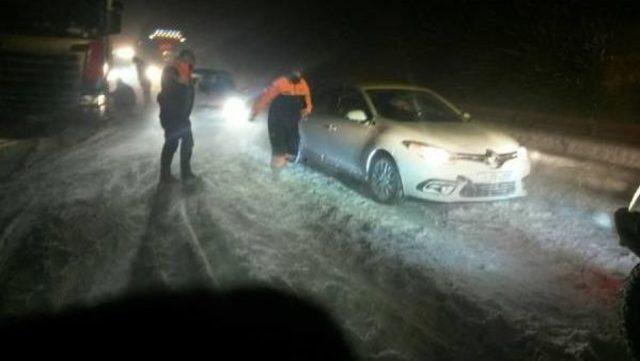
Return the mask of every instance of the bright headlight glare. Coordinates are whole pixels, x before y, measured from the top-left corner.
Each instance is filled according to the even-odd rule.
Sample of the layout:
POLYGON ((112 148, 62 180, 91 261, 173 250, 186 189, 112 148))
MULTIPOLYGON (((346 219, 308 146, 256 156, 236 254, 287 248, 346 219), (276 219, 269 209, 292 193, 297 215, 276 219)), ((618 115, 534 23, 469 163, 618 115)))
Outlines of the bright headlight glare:
POLYGON ((121 47, 114 50, 114 54, 118 59, 125 60, 132 60, 135 56, 135 51, 132 47, 126 46, 125 47, 121 47))
POLYGON ((107 80, 110 82, 115 82, 119 79, 123 81, 128 84, 134 84, 137 80, 137 75, 135 67, 131 65, 126 66, 118 66, 111 68, 107 76, 107 80))
POLYGON ((519 159, 527 159, 528 157, 528 152, 527 148, 521 146, 518 150, 517 154, 519 159))
POLYGON ((150 65, 146 68, 145 73, 145 75, 149 81, 154 82, 160 82, 162 75, 162 71, 159 66, 154 65, 150 65))
POLYGON ((447 162, 451 159, 451 154, 447 151, 441 148, 430 146, 426 144, 418 142, 405 141, 403 143, 409 151, 413 152, 422 158, 426 161, 431 164, 441 164, 447 162))
POLYGON ((245 120, 249 119, 250 111, 246 104, 244 100, 238 97, 231 97, 225 101, 222 110, 222 115, 226 120, 236 122, 245 120))
POLYGON ((114 82, 118 79, 119 79, 121 75, 119 69, 111 69, 107 74, 107 80, 110 82, 114 82))

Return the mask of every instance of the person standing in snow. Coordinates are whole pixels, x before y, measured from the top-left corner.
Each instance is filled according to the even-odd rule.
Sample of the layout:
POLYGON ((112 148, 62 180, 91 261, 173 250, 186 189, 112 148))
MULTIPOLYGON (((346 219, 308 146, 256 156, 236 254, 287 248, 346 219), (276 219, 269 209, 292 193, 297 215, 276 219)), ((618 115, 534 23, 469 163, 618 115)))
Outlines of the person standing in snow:
POLYGON ((138 81, 142 91, 143 95, 144 106, 148 106, 151 101, 151 82, 147 77, 145 73, 147 65, 146 61, 136 55, 133 59, 134 64, 135 64, 138 81))
POLYGON ((262 94, 254 106, 250 120, 253 121, 258 114, 268 108, 268 131, 272 149, 271 167, 276 175, 289 162, 294 160, 298 152, 299 140, 299 122, 311 114, 312 108, 311 92, 299 68, 294 68, 288 75, 277 78, 262 94))
POLYGON ((117 79, 116 83, 116 87, 112 94, 113 101, 115 106, 117 110, 122 111, 129 111, 135 106, 136 102, 136 95, 134 90, 131 86, 127 84, 121 79, 117 79))
POLYGON ((161 155, 160 183, 178 182, 176 178, 171 175, 171 165, 174 154, 180 145, 180 169, 183 182, 188 182, 195 179, 190 163, 194 143, 191 128, 190 116, 194 101, 194 85, 192 74, 196 61, 194 53, 189 50, 182 50, 175 61, 164 68, 162 76, 161 89, 157 99, 160 106, 160 121, 165 133, 165 141, 161 155))

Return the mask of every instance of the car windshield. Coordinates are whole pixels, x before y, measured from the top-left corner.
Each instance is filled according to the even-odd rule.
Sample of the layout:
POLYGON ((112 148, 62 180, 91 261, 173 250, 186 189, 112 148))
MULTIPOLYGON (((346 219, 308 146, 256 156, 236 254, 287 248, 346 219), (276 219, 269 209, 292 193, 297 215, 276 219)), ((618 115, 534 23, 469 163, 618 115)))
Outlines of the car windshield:
POLYGON ((415 90, 393 89, 386 89, 382 90, 370 90, 368 93, 378 113, 383 117, 400 121, 409 122, 458 122, 462 121, 461 116, 450 107, 427 91, 415 90))

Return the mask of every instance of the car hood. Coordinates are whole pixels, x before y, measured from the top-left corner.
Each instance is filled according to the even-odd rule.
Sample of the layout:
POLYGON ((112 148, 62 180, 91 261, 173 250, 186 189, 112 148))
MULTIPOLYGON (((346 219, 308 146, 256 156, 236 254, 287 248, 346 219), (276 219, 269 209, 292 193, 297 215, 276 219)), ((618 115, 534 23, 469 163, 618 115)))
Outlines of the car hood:
POLYGON ((395 129, 404 140, 423 142, 427 144, 445 149, 451 152, 475 154, 483 154, 490 150, 499 153, 509 153, 517 150, 519 146, 518 142, 511 137, 499 131, 488 128, 477 124, 465 122, 453 122, 431 123, 423 122, 401 123, 395 121, 388 123, 390 129, 395 129))

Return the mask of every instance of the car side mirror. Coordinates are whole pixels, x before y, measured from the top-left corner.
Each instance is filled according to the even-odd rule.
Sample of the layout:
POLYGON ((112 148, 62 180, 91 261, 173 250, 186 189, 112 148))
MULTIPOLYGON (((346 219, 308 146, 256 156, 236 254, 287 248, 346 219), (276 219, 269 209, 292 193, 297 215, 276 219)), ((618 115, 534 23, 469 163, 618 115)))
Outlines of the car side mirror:
POLYGON ((471 121, 472 117, 470 113, 466 112, 464 113, 463 113, 462 117, 465 122, 467 122, 471 121))
POLYGON ((353 111, 349 111, 346 115, 347 119, 354 121, 360 122, 364 122, 368 120, 368 116, 366 114, 363 110, 351 110, 353 111))

